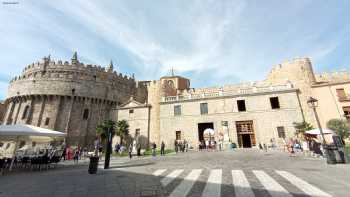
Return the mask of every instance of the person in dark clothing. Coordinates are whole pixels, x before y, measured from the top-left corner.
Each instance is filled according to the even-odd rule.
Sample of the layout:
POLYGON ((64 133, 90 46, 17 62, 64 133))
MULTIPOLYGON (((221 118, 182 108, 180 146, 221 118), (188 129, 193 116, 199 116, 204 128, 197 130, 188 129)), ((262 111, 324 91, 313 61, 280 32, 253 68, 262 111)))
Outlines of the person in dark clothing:
POLYGON ((62 157, 64 160, 65 162, 66 158, 66 154, 67 150, 66 146, 63 150, 62 157))
POLYGON ((175 148, 175 152, 178 153, 178 143, 176 139, 174 143, 175 148))
POLYGON ((162 140, 161 147, 161 155, 165 155, 165 144, 162 140))
POLYGON ((152 155, 155 156, 156 156, 156 143, 153 143, 152 148, 152 155))
POLYGON ((137 145, 137 156, 141 156, 141 145, 139 142, 137 145))
POLYGON ((133 148, 132 144, 130 144, 128 150, 130 160, 132 157, 132 152, 133 148))

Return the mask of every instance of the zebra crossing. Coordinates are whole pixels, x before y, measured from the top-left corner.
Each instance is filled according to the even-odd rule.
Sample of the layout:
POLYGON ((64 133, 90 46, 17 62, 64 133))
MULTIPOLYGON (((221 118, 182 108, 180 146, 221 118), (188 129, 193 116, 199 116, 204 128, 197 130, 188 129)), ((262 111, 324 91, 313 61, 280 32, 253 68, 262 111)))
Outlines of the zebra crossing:
MULTIPOLYGON (((168 196, 173 197, 187 196, 199 178, 203 173, 204 169, 194 169, 190 170, 178 169, 171 170, 165 169, 158 169, 152 173, 152 175, 159 178, 162 186, 166 187, 171 184, 175 180, 181 180, 179 184, 172 190, 168 196)), ((273 197, 291 197, 294 195, 283 186, 277 180, 276 176, 272 176, 262 170, 252 170, 251 172, 269 195, 273 197)), ((289 172, 280 170, 276 170, 269 173, 275 173, 281 179, 297 188, 307 196, 322 197, 331 197, 331 195, 289 172)), ((253 188, 243 170, 231 170, 232 182, 223 184, 230 184, 233 188, 236 197, 251 197, 258 196, 253 190, 255 189, 253 188)), ((203 197, 221 197, 221 186, 223 183, 223 173, 222 169, 210 169, 208 177, 201 195, 203 197)))

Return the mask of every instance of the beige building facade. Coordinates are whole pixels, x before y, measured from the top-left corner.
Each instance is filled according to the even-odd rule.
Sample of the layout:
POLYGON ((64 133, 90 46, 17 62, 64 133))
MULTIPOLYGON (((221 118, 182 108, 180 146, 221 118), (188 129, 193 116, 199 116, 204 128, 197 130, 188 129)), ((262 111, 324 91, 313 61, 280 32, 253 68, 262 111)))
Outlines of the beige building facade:
MULTIPOLYGON (((327 121, 333 118, 350 118, 350 73, 344 72, 318 75, 314 73, 310 58, 297 58, 274 66, 264 81, 260 81, 200 88, 191 88, 190 79, 180 76, 172 75, 163 77, 158 80, 144 81, 137 81, 132 77, 128 77, 114 71, 112 62, 104 68, 93 65, 85 65, 79 61, 75 53, 70 62, 53 61, 47 56, 40 62, 28 65, 19 76, 11 79, 5 104, 3 124, 14 124, 23 123, 62 131, 68 134, 67 143, 84 146, 90 146, 96 136, 96 126, 104 120, 108 119, 117 120, 126 120, 130 126, 129 132, 131 137, 141 143, 145 147, 152 143, 159 145, 163 140, 168 148, 172 148, 176 140, 185 140, 194 148, 198 147, 198 142, 209 138, 203 130, 210 129, 214 130, 213 136, 208 136, 217 141, 234 142, 240 147, 255 147, 260 143, 282 145, 285 140, 295 135, 294 122, 306 121, 317 127, 314 114, 307 104, 308 97, 313 97, 319 100, 317 111, 320 117, 322 126, 326 126, 327 121)), ((119 138, 115 137, 114 144, 118 142, 119 138)))

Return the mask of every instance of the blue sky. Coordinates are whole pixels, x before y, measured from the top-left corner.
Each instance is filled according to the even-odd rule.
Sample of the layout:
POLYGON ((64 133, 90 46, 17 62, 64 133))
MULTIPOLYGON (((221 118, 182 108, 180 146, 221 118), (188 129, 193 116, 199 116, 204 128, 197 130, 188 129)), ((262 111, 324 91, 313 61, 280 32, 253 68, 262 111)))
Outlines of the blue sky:
POLYGON ((106 66, 111 59, 115 64, 115 70, 130 75, 134 73, 137 80, 156 79, 169 73, 172 66, 176 73, 190 78, 193 87, 210 86, 254 80, 263 80, 273 65, 297 57, 311 57, 316 73, 350 68, 350 9, 350 1, 311 1, 307 0, 299 1, 271 1, 197 0, 179 0, 131 1, 127 0, 109 1, 105 0, 93 1, 84 0, 66 1, 51 1, 17 0, 18 4, 0 4, 0 100, 5 98, 9 79, 20 73, 24 66, 37 61, 50 53, 53 59, 69 60, 74 51, 78 51, 79 59, 86 64, 95 64, 106 66))

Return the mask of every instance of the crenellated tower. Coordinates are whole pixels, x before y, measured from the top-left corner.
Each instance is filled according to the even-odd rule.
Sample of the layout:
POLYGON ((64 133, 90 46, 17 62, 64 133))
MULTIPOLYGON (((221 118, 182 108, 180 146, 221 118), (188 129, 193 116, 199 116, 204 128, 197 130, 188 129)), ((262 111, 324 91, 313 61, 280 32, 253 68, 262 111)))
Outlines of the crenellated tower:
POLYGON ((66 132, 68 134, 67 143, 77 145, 91 145, 96 135, 96 125, 105 119, 114 118, 114 114, 113 109, 130 98, 130 96, 140 91, 134 78, 113 71, 113 61, 105 68, 96 65, 84 64, 79 61, 76 51, 72 57, 71 62, 53 61, 50 56, 45 57, 39 62, 26 66, 20 75, 15 77, 10 81, 6 103, 7 109, 4 120, 4 124, 14 124, 23 123, 32 125, 66 132))

